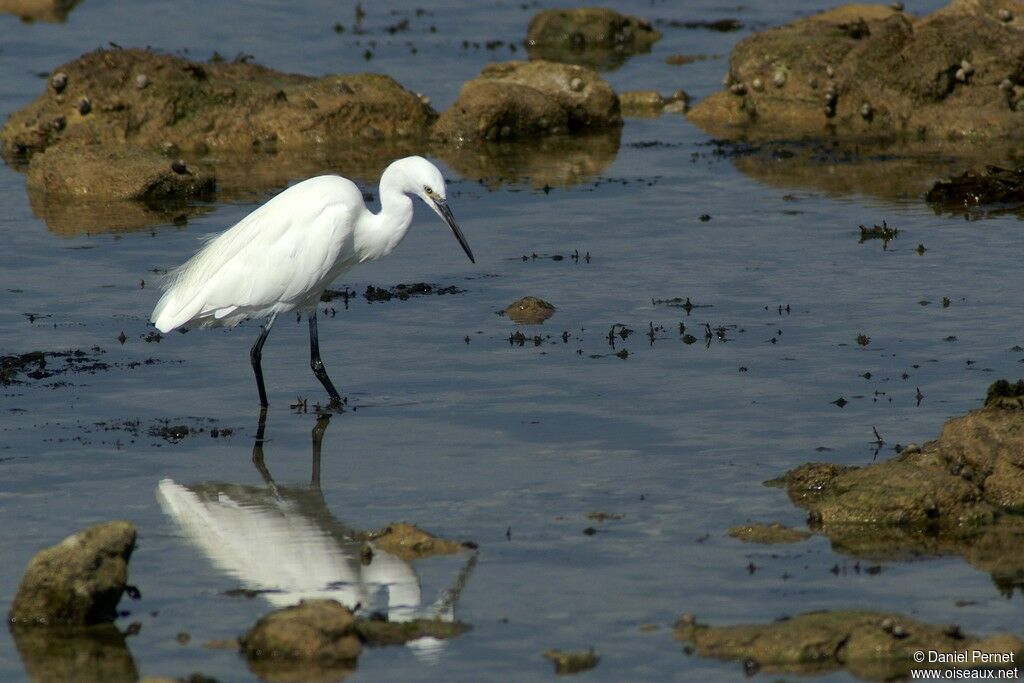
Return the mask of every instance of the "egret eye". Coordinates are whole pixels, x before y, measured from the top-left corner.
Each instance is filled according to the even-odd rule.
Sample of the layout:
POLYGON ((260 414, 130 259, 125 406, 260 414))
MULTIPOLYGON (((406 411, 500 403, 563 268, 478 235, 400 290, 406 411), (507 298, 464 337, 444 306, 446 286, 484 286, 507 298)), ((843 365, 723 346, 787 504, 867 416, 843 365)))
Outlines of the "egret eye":
POLYGON ((427 195, 433 197, 435 194, 434 190, 428 186, 425 185, 423 189, 427 195))

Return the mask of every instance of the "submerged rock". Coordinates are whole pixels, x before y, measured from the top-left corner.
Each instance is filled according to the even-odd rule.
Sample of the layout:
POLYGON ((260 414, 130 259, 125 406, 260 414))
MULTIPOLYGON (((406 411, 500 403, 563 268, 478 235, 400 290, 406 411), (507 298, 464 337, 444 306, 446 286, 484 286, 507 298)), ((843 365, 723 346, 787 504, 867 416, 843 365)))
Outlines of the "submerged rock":
POLYGON ((521 324, 541 324, 553 315, 556 309, 553 305, 546 301, 536 297, 526 296, 510 304, 502 313, 514 322, 521 324))
POLYGON ((215 191, 215 179, 210 173, 167 158, 154 151, 132 146, 116 146, 60 144, 32 156, 28 168, 27 182, 30 193, 39 192, 49 197, 58 196, 65 202, 68 198, 96 200, 153 200, 209 197, 215 191))
POLYGON ((135 545, 136 529, 130 522, 116 521, 91 527, 70 536, 57 545, 37 553, 28 565, 9 613, 9 621, 16 625, 57 626, 83 626, 112 621, 116 616, 116 607, 124 590, 127 578, 127 564, 135 545))
POLYGON ((728 530, 728 535, 744 542, 750 542, 763 544, 794 543, 806 540, 812 536, 809 532, 784 526, 777 522, 769 524, 757 523, 733 527, 728 530))
POLYGON ((652 45, 661 38, 661 33, 654 29, 647 19, 621 14, 611 9, 598 7, 543 10, 534 15, 529 24, 527 39, 527 51, 530 58, 581 64, 597 68, 612 68, 620 64, 632 54, 649 52, 652 45))
POLYGON ((49 87, 32 103, 11 115, 0 133, 5 157, 22 157, 71 140, 107 145, 130 144, 153 149, 174 148, 189 151, 295 148, 347 140, 386 140, 423 136, 438 115, 416 95, 387 76, 376 74, 331 75, 320 78, 284 73, 241 60, 231 63, 203 63, 139 49, 95 50, 55 69, 62 76, 60 89, 49 87), (146 87, 138 88, 138 75, 146 75, 146 87))
POLYGON ((690 112, 691 120, 717 135, 769 138, 900 135, 944 145, 948 140, 993 138, 1015 134, 1024 120, 1024 80, 1020 66, 1019 44, 1024 34, 1024 21, 1015 17, 1008 21, 999 19, 999 0, 955 0, 947 6, 920 19, 885 5, 848 5, 752 35, 737 44, 731 56, 726 89, 707 98, 690 112))
POLYGON ((543 656, 554 664, 556 674, 562 675, 578 673, 596 667, 600 660, 600 656, 592 649, 584 651, 565 651, 553 649, 543 652, 543 656))
MULTIPOLYGON (((1024 641, 1010 634, 1001 634, 983 638, 963 633, 958 626, 925 624, 902 615, 868 611, 847 610, 806 613, 767 624, 749 624, 721 627, 705 626, 687 615, 676 624, 674 636, 678 641, 692 645, 701 656, 741 662, 747 672, 819 674, 844 668, 856 676, 870 680, 888 681, 909 676, 911 670, 928 666, 915 660, 915 653, 928 652, 951 653, 976 651, 994 657, 974 660, 974 666, 981 668, 1012 668, 1016 664, 1004 660, 1008 655, 1017 662, 1024 651, 1024 641)), ((971 661, 958 666, 970 669, 971 661)), ((951 668, 945 662, 940 668, 951 668)))
POLYGON ((569 133, 582 133, 622 125, 618 98, 607 82, 592 70, 579 66, 543 61, 511 61, 486 65, 479 76, 464 85, 456 102, 442 114, 433 129, 436 137, 444 141, 499 140, 569 133))

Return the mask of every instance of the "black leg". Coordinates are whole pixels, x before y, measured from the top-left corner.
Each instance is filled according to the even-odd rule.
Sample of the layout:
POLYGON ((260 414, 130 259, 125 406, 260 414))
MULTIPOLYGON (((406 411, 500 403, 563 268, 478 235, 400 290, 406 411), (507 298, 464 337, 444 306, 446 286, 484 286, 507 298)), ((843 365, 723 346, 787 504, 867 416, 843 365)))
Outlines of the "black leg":
POLYGON ((320 356, 318 339, 317 316, 315 307, 309 314, 308 318, 309 322, 310 346, 310 364, 314 374, 327 391, 330 396, 332 405, 339 407, 342 405, 342 399, 328 376, 320 356))
POLYGON ((250 354, 250 358, 256 380, 260 401, 260 405, 265 408, 269 405, 268 403, 261 366, 262 350, 264 344, 276 317, 274 314, 261 330, 261 333, 251 349, 250 354))

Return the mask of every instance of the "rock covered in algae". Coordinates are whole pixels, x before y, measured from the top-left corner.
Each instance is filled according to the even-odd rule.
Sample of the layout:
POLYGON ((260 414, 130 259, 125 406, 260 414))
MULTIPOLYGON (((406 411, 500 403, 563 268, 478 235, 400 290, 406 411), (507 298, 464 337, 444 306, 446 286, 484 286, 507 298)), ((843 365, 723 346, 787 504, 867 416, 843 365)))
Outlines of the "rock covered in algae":
POLYGON ((767 484, 785 486, 792 503, 809 511, 810 524, 829 538, 835 551, 869 559, 894 559, 946 554, 962 554, 969 563, 992 574, 992 578, 1003 593, 1012 593, 1016 587, 1024 587, 1024 523, 1019 514, 1024 508, 1024 384, 1001 380, 990 387, 985 407, 947 421, 938 440, 907 448, 896 458, 861 468, 825 463, 808 463, 795 468, 767 484))
POLYGON ((650 21, 643 18, 621 14, 609 8, 593 7, 541 10, 530 20, 526 44, 530 58, 581 64, 601 68, 609 68, 619 64, 632 54, 649 52, 652 45, 661 38, 661 33, 653 28, 650 21))
POLYGON ((362 649, 362 643, 354 628, 356 619, 348 608, 333 600, 304 600, 298 605, 277 610, 262 617, 239 641, 246 656, 251 659, 316 660, 326 662, 355 663, 362 649))
POLYGON ((845 668, 858 677, 874 680, 891 680, 909 675, 911 669, 924 667, 915 658, 915 653, 932 651, 942 653, 981 652, 973 664, 978 667, 1014 667, 1015 663, 1000 661, 1008 655, 1019 662, 1024 650, 1024 640, 1009 634, 999 634, 983 638, 962 632, 958 626, 926 624, 902 615, 868 611, 844 610, 806 613, 766 624, 747 624, 719 627, 704 625, 686 614, 676 625, 674 635, 676 639, 693 647, 699 655, 744 663, 745 670, 752 673, 759 670, 776 673, 813 674, 845 668))
POLYGON ((417 619, 401 622, 357 618, 350 609, 333 600, 304 600, 297 605, 277 610, 262 617, 237 641, 251 669, 260 677, 272 680, 304 681, 326 679, 339 680, 355 669, 364 644, 370 646, 398 645, 424 637, 443 639, 453 637, 469 630, 469 626, 460 622, 429 619, 417 619))
POLYGON ((434 136, 445 141, 487 140, 491 141, 569 133, 580 133, 623 125, 618 98, 608 83, 592 70, 580 66, 541 61, 513 61, 488 64, 478 77, 464 84, 457 101, 441 115, 434 128, 434 136))
POLYGON ((0 132, 4 156, 18 158, 72 140, 106 145, 131 144, 154 149, 173 148, 190 151, 293 148, 345 140, 386 140, 423 136, 438 115, 428 104, 388 76, 377 74, 332 75, 319 78, 283 73, 243 60, 227 63, 200 62, 139 49, 103 49, 91 52, 56 68, 44 92, 26 107, 12 114, 0 132))
POLYGON ((177 160, 173 161, 155 151, 132 146, 81 145, 70 143, 52 147, 41 153, 33 155, 29 163, 27 181, 29 192, 42 193, 48 198, 91 200, 153 200, 209 197, 215 190, 215 180, 212 174, 177 160))
POLYGON ((84 626, 113 621, 117 614, 116 607, 126 586, 128 561, 135 546, 136 532, 134 525, 125 521, 113 521, 91 527, 67 537, 58 544, 37 553, 27 567, 9 613, 9 623, 22 626, 84 626))
POLYGON ((990 387, 986 407, 950 420, 944 425, 939 438, 919 448, 908 449, 891 460, 863 467, 846 467, 823 463, 809 463, 791 470, 776 482, 786 486, 794 503, 810 510, 822 525, 851 523, 952 529, 991 523, 999 514, 1024 512, 1024 414, 1019 386, 1001 380, 990 387))
POLYGON ((927 16, 916 18, 890 5, 849 4, 747 37, 732 50, 725 89, 700 102, 690 113, 691 120, 717 135, 767 137, 896 135, 929 140, 938 146, 955 139, 987 139, 1010 135, 1019 130, 1024 117, 1024 80, 1020 75, 1019 45, 1024 34, 1024 15, 1017 11, 1008 22, 1001 17, 1002 0, 956 0, 927 16))
POLYGON ((544 300, 533 296, 526 296, 508 305, 502 313, 518 324, 540 324, 552 316, 556 310, 555 306, 544 300))
POLYGON ((26 22, 42 21, 57 23, 63 23, 73 8, 77 5, 79 0, 0 0, 0 12, 17 16, 26 22))

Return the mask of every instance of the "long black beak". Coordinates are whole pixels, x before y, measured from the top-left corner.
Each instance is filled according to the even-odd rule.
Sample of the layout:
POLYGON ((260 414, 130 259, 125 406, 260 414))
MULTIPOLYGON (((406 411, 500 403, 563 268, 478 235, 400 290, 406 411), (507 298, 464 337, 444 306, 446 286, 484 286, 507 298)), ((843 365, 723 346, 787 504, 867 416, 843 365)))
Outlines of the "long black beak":
POLYGON ((464 250, 471 262, 475 264, 475 259, 469 246, 450 209, 444 200, 438 199, 433 199, 433 203, 435 210, 444 220, 448 224, 459 243, 464 250))

